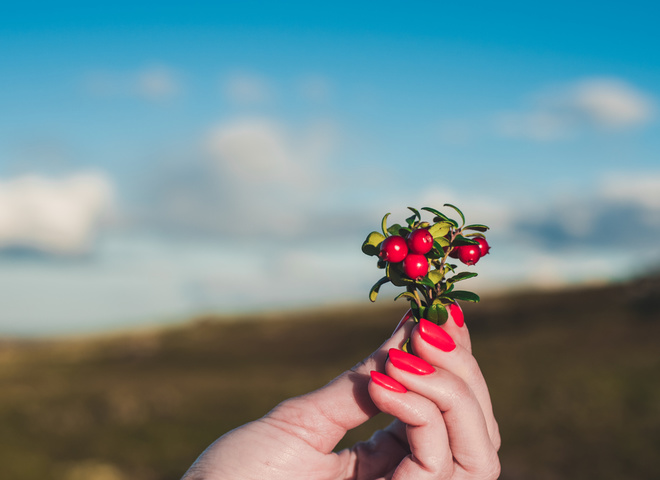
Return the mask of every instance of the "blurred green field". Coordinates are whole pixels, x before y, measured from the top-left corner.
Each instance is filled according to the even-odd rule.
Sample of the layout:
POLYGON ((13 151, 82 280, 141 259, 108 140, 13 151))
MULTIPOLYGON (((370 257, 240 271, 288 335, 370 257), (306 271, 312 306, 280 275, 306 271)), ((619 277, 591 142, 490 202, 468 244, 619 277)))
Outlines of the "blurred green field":
MULTIPOLYGON (((377 304, 235 318, 205 318, 162 330, 80 339, 0 342, 0 478, 14 480, 178 480, 200 452, 220 434, 262 415, 283 399, 319 387, 366 356, 390 334, 406 306, 382 299, 377 304)), ((473 335, 474 351, 489 384, 502 433, 502 479, 660 479, 660 348, 660 278, 650 277, 629 283, 548 293, 521 293, 484 299, 479 305, 465 305, 466 319, 473 335)), ((382 415, 348 434, 342 446, 368 437, 373 428, 390 422, 382 415)))

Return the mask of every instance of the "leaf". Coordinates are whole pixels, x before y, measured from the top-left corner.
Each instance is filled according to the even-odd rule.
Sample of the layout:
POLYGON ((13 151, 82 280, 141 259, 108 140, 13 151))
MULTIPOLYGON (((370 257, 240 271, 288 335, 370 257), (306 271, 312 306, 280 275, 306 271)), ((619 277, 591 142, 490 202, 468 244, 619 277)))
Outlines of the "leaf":
POLYGON ((403 345, 402 344, 401 350, 407 353, 412 354, 412 352, 411 341, 409 337, 403 345))
POLYGON ((402 229, 401 225, 397 224, 394 224, 388 228, 387 231, 390 235, 394 236, 395 235, 400 235, 400 230, 402 229))
POLYGON ((478 303, 480 299, 478 295, 472 292, 459 290, 449 292, 444 295, 446 297, 457 300, 461 300, 478 303))
POLYGON ((387 262, 383 260, 379 260, 377 263, 377 268, 381 269, 385 269, 387 265, 387 262))
POLYGON ((411 217, 406 218, 406 222, 409 227, 412 227, 414 224, 417 218, 415 215, 409 216, 411 217))
POLYGON ((442 325, 447 321, 448 317, 448 313, 446 308, 440 303, 435 303, 427 308, 426 315, 426 319, 437 325, 442 325))
POLYGON ((415 217, 419 220, 421 220, 421 216, 420 212, 416 209, 412 207, 406 207, 414 213, 415 217))
POLYGON ((381 228, 384 236, 386 237, 388 236, 387 227, 387 219, 391 213, 387 213, 383 218, 381 224, 381 228))
POLYGON ((404 286, 413 285, 414 281, 408 278, 403 272, 401 268, 400 264, 396 264, 388 263, 387 267, 386 272, 387 277, 389 278, 393 285, 400 287, 404 286))
POLYGON ((446 222, 441 222, 436 223, 428 228, 429 233, 434 237, 434 239, 438 238, 442 238, 449 233, 451 226, 450 222, 446 222))
POLYGON ((362 245, 362 252, 368 255, 373 256, 378 256, 380 252, 380 245, 385 238, 381 233, 373 231, 369 234, 365 240, 362 245))
POLYGON ((437 248, 442 249, 443 247, 447 247, 451 244, 450 243, 448 239, 444 237, 434 238, 434 244, 435 248, 437 248))
POLYGON ((369 293, 369 298, 371 302, 375 302, 376 299, 380 288, 381 286, 390 281, 387 277, 382 277, 377 283, 373 285, 369 293))
POLYGON ((428 277, 433 283, 435 285, 439 283, 444 279, 444 275, 441 271, 437 270, 433 270, 428 273, 428 277))
POLYGON ((452 284, 465 279, 476 277, 478 274, 474 272, 462 272, 460 273, 459 273, 453 277, 447 279, 447 283, 451 283, 452 284))
POLYGON ((490 229, 489 228, 488 226, 481 224, 471 224, 464 227, 462 228, 465 230, 473 230, 481 232, 485 232, 490 229))
POLYGON ((426 276, 421 278, 415 283, 420 284, 432 288, 435 286, 435 283, 428 278, 428 276, 426 276))
POLYGON ((463 236, 461 235, 457 235, 451 243, 452 247, 467 245, 479 245, 479 242, 463 236))
POLYGON ((395 301, 402 297, 404 298, 408 298, 410 301, 415 302, 416 302, 416 298, 414 294, 406 291, 401 293, 394 298, 395 301))
POLYGON ((448 222, 454 226, 456 228, 458 228, 458 223, 454 220, 448 217, 437 210, 429 207, 424 207, 421 209, 431 213, 442 220, 448 222))
POLYGON ((462 223, 464 226, 465 222, 465 217, 461 210, 457 207, 451 204, 447 203, 443 206, 449 207, 453 209, 458 213, 462 220, 462 223))
POLYGON ((425 308, 423 307, 419 307, 416 302, 411 302, 411 310, 413 314, 413 318, 415 319, 415 322, 419 322, 420 318, 424 318, 425 308))

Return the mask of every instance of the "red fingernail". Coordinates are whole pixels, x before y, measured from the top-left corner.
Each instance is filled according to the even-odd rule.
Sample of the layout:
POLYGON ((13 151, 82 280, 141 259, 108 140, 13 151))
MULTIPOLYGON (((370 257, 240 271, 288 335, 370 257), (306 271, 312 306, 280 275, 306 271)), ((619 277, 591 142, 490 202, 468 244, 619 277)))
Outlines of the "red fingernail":
POLYGON ((450 352, 457 346, 450 335, 439 326, 425 319, 420 319, 419 332, 423 340, 435 347, 445 352, 450 352))
POLYGON ((386 375, 376 371, 371 371, 370 373, 372 381, 377 384, 389 390, 399 393, 406 393, 407 389, 402 384, 390 377, 386 375))
POLYGON ((407 372, 419 375, 426 375, 435 371, 434 367, 422 359, 414 355, 394 348, 389 349, 389 357, 392 364, 396 367, 407 372))
POLYGON ((464 324, 464 315, 462 310, 457 303, 453 303, 449 305, 449 312, 452 318, 458 327, 462 327, 464 324))
POLYGON ((412 311, 409 309, 404 315, 403 317, 395 329, 392 334, 393 336, 412 316, 412 311))

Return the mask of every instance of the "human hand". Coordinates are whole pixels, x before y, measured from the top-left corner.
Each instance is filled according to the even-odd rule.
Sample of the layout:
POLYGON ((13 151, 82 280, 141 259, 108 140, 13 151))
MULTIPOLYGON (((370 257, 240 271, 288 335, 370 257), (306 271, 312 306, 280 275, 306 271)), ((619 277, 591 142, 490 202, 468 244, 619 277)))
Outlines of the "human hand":
POLYGON ((321 389, 283 402, 262 418, 223 435, 202 454, 181 480, 349 480, 404 479, 408 480, 497 478, 499 467, 497 456, 499 437, 485 383, 471 353, 468 330, 449 319, 444 329, 456 340, 457 346, 448 353, 434 347, 423 338, 429 338, 428 329, 409 321, 368 358, 321 389), (359 443, 350 449, 334 453, 334 448, 347 431, 363 423, 381 410, 399 418, 386 429, 376 432, 369 441, 359 443), (411 332, 414 351, 435 371, 424 375, 413 374, 395 366, 388 358, 389 349, 399 349, 411 332), (397 392, 370 380, 369 371, 386 371, 389 379, 407 388, 405 393, 397 392))

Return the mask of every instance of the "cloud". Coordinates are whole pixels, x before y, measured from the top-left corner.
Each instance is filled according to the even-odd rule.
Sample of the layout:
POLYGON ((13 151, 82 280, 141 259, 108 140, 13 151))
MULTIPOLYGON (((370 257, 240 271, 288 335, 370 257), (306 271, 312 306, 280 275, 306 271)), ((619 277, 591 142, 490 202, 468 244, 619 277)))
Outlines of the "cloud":
POLYGON ((233 102, 241 104, 258 104, 266 102, 272 99, 273 93, 271 88, 265 79, 257 75, 245 73, 234 73, 227 78, 224 84, 224 92, 226 97, 233 102))
POLYGON ((333 125, 322 123, 296 128, 268 117, 246 117, 232 119, 213 126, 203 135, 200 156, 180 163, 167 172, 160 172, 151 193, 154 218, 159 226, 184 231, 194 231, 235 236, 246 235, 258 229, 272 235, 289 236, 306 229, 307 222, 327 186, 327 160, 336 143, 336 134, 333 125))
POLYGON ((540 141, 549 141, 568 138, 589 130, 618 131, 638 127, 648 123, 654 118, 654 101, 650 96, 622 80, 614 78, 591 78, 581 80, 536 95, 530 107, 519 111, 503 112, 495 118, 495 129, 501 136, 524 138, 540 141))
POLYGON ((517 220, 515 227, 517 233, 531 242, 553 250, 586 249, 597 247, 607 247, 620 251, 635 251, 649 253, 660 252, 657 241, 660 236, 660 174, 651 172, 647 174, 609 174, 602 177, 598 185, 591 192, 564 197, 551 203, 544 211, 536 211, 517 220))
POLYGON ((34 175, 27 175, 0 182, 0 249, 14 248, 34 250, 52 254, 73 255, 87 252, 90 248, 99 223, 110 212, 112 201, 112 184, 103 174, 91 173, 81 173, 58 179, 50 179, 34 175))
POLYGON ((84 79, 83 85, 86 91, 93 96, 115 98, 134 97, 154 102, 158 102, 171 99, 179 95, 182 89, 179 75, 171 68, 164 66, 149 66, 135 71, 123 72, 99 71, 89 73, 84 79))

